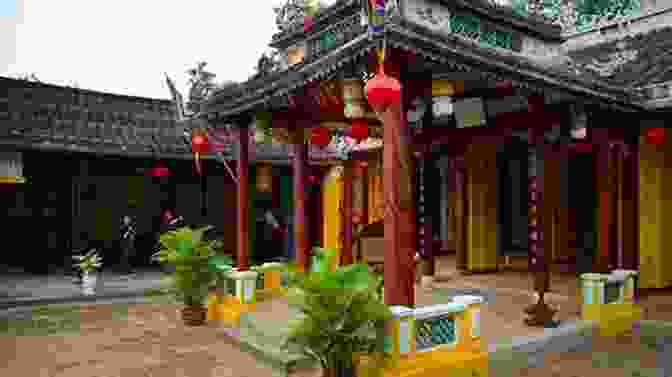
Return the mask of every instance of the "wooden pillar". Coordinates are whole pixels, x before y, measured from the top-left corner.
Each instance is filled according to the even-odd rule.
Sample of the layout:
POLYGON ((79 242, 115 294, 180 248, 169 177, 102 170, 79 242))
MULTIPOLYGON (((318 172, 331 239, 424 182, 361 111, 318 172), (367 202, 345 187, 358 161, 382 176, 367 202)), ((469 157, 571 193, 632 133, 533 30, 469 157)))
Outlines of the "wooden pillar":
POLYGON ((361 207, 361 225, 368 225, 369 221, 369 173, 368 162, 361 162, 359 165, 361 177, 361 186, 362 196, 361 207))
POLYGON ((596 185, 598 198, 597 215, 598 250, 594 260, 594 272, 603 273, 607 273, 609 269, 609 265, 612 233, 612 218, 613 214, 612 201, 613 184, 612 169, 610 169, 610 150, 608 134, 608 128, 590 128, 591 138, 595 148, 595 168, 594 173, 597 180, 596 185))
POLYGON ((353 247, 353 200, 354 190, 353 183, 355 162, 351 160, 348 160, 343 163, 343 215, 342 223, 343 231, 343 236, 341 252, 341 265, 348 265, 353 263, 353 255, 352 251, 353 247))
POLYGON ((623 189, 622 212, 622 219, 623 239, 622 243, 623 251, 623 264, 625 269, 638 269, 639 229, 639 177, 638 150, 636 140, 634 144, 627 144, 624 146, 623 163, 623 189))
POLYGON ((293 170, 294 215, 294 239, 296 263, 300 269, 307 271, 309 267, 309 258, 310 246, 306 227, 307 223, 307 207, 306 188, 305 188, 308 152, 307 145, 304 139, 304 130, 301 128, 292 129, 293 147, 293 160, 292 164, 293 170))
POLYGON ((418 226, 422 229, 419 235, 421 242, 419 243, 422 259, 422 273, 423 277, 434 277, 435 273, 435 264, 433 230, 433 210, 429 207, 435 205, 438 201, 435 195, 437 191, 433 185, 436 181, 431 178, 438 173, 433 170, 434 165, 429 152, 429 147, 426 145, 424 150, 418 161, 418 171, 419 175, 418 184, 419 197, 418 200, 420 214, 418 226))
POLYGON ((401 104, 394 104, 378 114, 383 124, 383 183, 385 195, 384 232, 385 244, 384 277, 385 284, 384 289, 385 303, 389 305, 400 305, 414 307, 415 297, 414 289, 415 275, 415 268, 414 259, 416 246, 415 215, 415 204, 413 190, 413 172, 409 131, 401 104))
POLYGON ((455 213, 453 218, 456 220, 454 230, 456 257, 456 261, 457 269, 463 271, 467 269, 467 241, 466 233, 468 220, 466 191, 465 188, 465 170, 463 157, 457 157, 449 160, 449 169, 448 174, 450 178, 454 179, 454 194, 455 200, 450 203, 455 205, 455 213))
POLYGON ((242 271, 249 269, 249 240, 248 236, 249 218, 249 203, 248 199, 249 181, 249 130, 246 124, 237 124, 238 140, 238 145, 237 174, 238 178, 237 185, 237 247, 237 268, 242 271))

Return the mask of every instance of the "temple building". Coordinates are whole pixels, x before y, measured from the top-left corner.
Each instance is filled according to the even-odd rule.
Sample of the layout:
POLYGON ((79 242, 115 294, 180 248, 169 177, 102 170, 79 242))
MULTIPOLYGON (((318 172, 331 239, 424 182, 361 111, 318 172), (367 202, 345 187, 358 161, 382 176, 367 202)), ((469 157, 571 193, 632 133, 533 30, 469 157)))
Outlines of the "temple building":
MULTIPOLYGON (((672 6, 652 1, 618 2, 622 7, 586 7, 584 3, 550 10, 537 0, 522 8, 512 1, 476 0, 406 0, 364 1, 342 0, 311 15, 291 7, 277 9, 279 31, 269 44, 278 50, 280 62, 266 74, 215 92, 204 102, 202 116, 215 130, 232 126, 242 135, 261 119, 269 119, 271 129, 285 132, 293 152, 294 192, 303 188, 308 149, 329 146, 331 135, 356 133, 382 137, 382 151, 353 153, 343 163, 341 263, 352 263, 353 218, 384 226, 385 272, 385 299, 388 304, 413 305, 413 258, 416 253, 429 260, 440 249, 455 251, 460 268, 474 272, 496 271, 513 257, 524 256, 531 271, 548 271, 554 263, 581 272, 605 272, 620 268, 639 270, 641 288, 659 288, 672 285, 672 271, 665 247, 668 241, 663 226, 667 214, 664 196, 668 173, 665 163, 669 142, 664 129, 670 107, 669 47, 672 40, 672 6), (364 169, 367 184, 353 184, 354 171, 364 169)), ((311 245, 306 235, 305 197, 294 196, 294 232, 297 262, 307 268, 311 245)), ((237 243, 238 263, 245 267, 248 251, 246 243, 237 243)), ((246 221, 248 214, 238 211, 238 226, 246 221)))

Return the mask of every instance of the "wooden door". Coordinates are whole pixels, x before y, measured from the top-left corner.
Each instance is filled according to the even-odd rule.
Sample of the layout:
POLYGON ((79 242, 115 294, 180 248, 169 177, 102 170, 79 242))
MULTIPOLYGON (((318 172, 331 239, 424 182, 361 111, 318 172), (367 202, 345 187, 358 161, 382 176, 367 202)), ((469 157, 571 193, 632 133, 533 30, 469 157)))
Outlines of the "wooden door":
POLYGON ((467 226, 467 267, 469 271, 476 272, 492 271, 497 269, 497 234, 498 230, 497 203, 498 192, 497 187, 498 174, 497 167, 497 144, 490 140, 469 144, 465 157, 466 170, 467 214, 468 221, 467 226))

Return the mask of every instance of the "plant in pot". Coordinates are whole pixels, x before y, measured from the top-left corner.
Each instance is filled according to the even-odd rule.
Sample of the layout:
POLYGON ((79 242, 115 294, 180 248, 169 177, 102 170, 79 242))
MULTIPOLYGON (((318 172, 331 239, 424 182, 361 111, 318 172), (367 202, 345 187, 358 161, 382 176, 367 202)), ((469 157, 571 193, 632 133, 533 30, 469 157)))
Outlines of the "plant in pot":
POLYGON ((82 272, 82 287, 84 295, 94 295, 97 279, 96 271, 102 266, 102 259, 95 248, 83 255, 76 255, 72 257, 75 261, 74 266, 82 272))
POLYGON ((371 353, 381 346, 379 334, 382 324, 391 317, 390 309, 382 302, 377 290, 379 279, 371 273, 366 265, 357 264, 337 268, 333 271, 323 270, 318 273, 309 273, 293 272, 292 277, 292 288, 289 293, 290 303, 299 307, 302 314, 290 327, 290 331, 284 346, 287 349, 294 349, 315 359, 321 364, 324 377, 354 376, 353 355, 357 353, 371 353))
POLYGON ((161 263, 174 267, 173 278, 174 287, 177 299, 183 303, 184 307, 181 312, 184 323, 191 326, 196 326, 204 324, 207 312, 204 304, 209 289, 217 277, 215 263, 218 257, 215 250, 219 248, 219 240, 205 240, 203 234, 213 227, 208 226, 196 229, 185 227, 167 232, 160 236, 160 250, 152 257, 161 263))

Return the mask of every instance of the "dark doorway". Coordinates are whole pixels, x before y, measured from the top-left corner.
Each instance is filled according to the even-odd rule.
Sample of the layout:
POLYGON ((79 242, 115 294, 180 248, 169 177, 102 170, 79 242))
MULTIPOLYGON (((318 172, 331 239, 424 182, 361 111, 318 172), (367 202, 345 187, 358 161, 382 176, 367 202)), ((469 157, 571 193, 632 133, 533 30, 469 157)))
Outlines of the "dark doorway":
POLYGON ((526 142, 517 138, 512 138, 507 144, 502 146, 498 160, 499 171, 498 182, 499 191, 498 198, 499 208, 498 212, 499 222, 499 254, 506 256, 514 256, 527 255, 528 249, 528 217, 527 192, 528 170, 528 146, 526 142))

